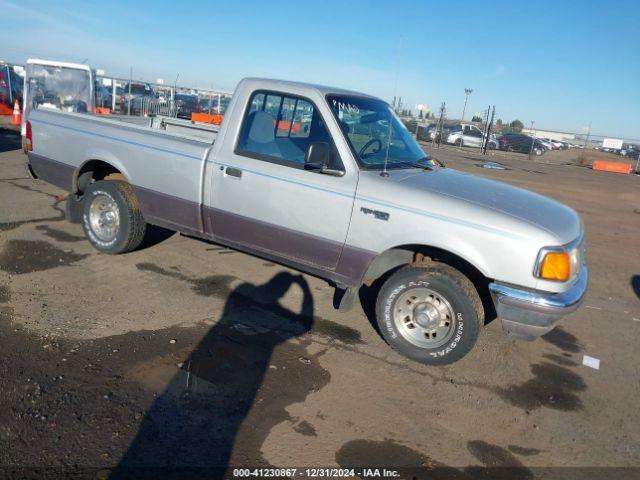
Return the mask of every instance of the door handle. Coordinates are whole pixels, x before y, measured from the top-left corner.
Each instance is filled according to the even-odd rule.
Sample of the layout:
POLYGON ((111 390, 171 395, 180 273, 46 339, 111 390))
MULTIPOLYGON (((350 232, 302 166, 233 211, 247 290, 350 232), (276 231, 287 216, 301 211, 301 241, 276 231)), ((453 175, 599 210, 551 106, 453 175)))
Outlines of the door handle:
POLYGON ((241 178, 242 174, 242 172, 240 169, 231 167, 226 167, 225 173, 227 175, 239 178, 241 178))

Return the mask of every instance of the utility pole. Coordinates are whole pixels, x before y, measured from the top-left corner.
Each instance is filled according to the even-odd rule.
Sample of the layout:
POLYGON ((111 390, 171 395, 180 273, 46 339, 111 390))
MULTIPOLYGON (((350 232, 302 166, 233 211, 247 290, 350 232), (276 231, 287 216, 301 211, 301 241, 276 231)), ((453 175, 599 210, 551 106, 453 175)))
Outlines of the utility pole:
POLYGON ((487 148, 490 135, 494 119, 495 111, 495 104, 492 109, 490 105, 487 111, 487 120, 482 147, 482 155, 486 155, 487 148), (491 111, 490 118, 489 115, 489 111, 491 111))
POLYGON ((532 120, 531 122, 530 131, 532 138, 532 140, 529 153, 529 160, 531 160, 531 156, 535 142, 535 136, 533 128, 535 122, 532 120))
POLYGON ((587 133, 585 139, 584 147, 585 151, 587 149, 590 133, 592 122, 590 121, 587 129, 587 133))
POLYGON ((130 79, 128 87, 128 90, 127 115, 131 115, 131 102, 132 74, 132 67, 130 67, 130 79))
POLYGON ((445 113, 446 106, 445 102, 442 102, 440 109, 438 121, 436 125, 436 132, 432 140, 432 146, 434 146, 437 140, 438 145, 438 149, 440 147, 442 132, 443 121, 445 113))
POLYGON ((469 95, 473 92, 473 89, 469 88, 466 88, 464 89, 465 93, 465 100, 462 114, 461 119, 461 123, 462 121, 463 123, 466 110, 467 103, 469 95))

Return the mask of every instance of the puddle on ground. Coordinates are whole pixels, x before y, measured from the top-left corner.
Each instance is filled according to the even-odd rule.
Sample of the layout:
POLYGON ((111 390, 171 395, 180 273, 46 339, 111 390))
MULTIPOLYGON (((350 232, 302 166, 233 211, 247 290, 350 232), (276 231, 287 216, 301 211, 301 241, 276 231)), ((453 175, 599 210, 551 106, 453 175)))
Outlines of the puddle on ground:
POLYGON ((541 337, 545 341, 553 345, 566 352, 577 353, 581 351, 581 347, 578 338, 560 327, 557 327, 541 337))
POLYGON ((347 442, 336 452, 335 457, 337 463, 342 467, 370 467, 374 468, 391 467, 425 467, 432 468, 446 466, 435 461, 422 453, 388 439, 381 441, 359 439, 347 442))
POLYGON ((43 222, 54 222, 61 221, 65 220, 65 216, 62 211, 59 216, 53 217, 49 217, 33 219, 16 221, 12 221, 8 222, 0 223, 0 232, 5 231, 9 231, 17 228, 23 225, 28 224, 33 224, 43 222))
POLYGON ((483 464, 489 467, 522 466, 522 463, 508 451, 498 446, 479 440, 476 440, 467 442, 467 448, 472 455, 483 464))
POLYGON ((467 447, 470 453, 478 460, 483 463, 484 467, 470 467, 464 470, 473 478, 489 478, 493 480, 528 480, 534 478, 533 472, 527 468, 513 455, 508 451, 498 446, 490 444, 483 441, 477 440, 467 442, 467 447))
POLYGON ((494 389, 504 400, 518 407, 529 410, 545 407, 563 411, 574 411, 583 409, 582 402, 577 394, 586 390, 587 386, 579 375, 564 367, 545 362, 540 364, 533 364, 530 369, 535 377, 523 383, 509 387, 494 389))
POLYGON ((544 354, 543 357, 551 361, 560 365, 565 366, 574 367, 579 365, 575 362, 569 358, 565 356, 558 355, 552 354, 544 354))
POLYGON ((71 265, 87 257, 89 255, 83 255, 63 250, 45 241, 15 240, 10 240, 5 246, 4 250, 0 254, 0 269, 9 273, 16 274, 22 274, 47 270, 67 265, 71 265))
POLYGON ((62 230, 56 229, 51 227, 47 225, 36 225, 36 230, 42 231, 46 236, 51 238, 60 242, 76 242, 86 240, 85 236, 79 236, 71 234, 62 230))
POLYGON ((4 285, 0 285, 0 303, 7 303, 10 301, 11 297, 11 293, 9 287, 4 285))
POLYGON ((499 170, 510 170, 509 168, 502 164, 497 162, 487 161, 485 162, 474 165, 481 168, 499 170))
POLYGON ((361 335, 359 331, 353 328, 339 324, 335 322, 318 317, 315 317, 314 324, 312 332, 336 339, 346 344, 352 345, 365 343, 361 340, 361 335))
POLYGON ((302 421, 298 423, 292 428, 297 432, 305 436, 317 436, 317 434, 315 428, 312 424, 307 421, 302 421))

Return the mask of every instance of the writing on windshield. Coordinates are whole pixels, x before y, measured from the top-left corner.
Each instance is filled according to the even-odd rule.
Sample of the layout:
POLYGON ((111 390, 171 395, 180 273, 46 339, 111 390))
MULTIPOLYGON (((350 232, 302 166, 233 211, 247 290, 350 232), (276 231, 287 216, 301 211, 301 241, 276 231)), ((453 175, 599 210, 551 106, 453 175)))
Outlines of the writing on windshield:
POLYGON ((378 170, 385 168, 385 158, 388 169, 408 168, 424 159, 426 155, 410 133, 386 103, 380 100, 371 98, 343 95, 329 95, 328 102, 361 168, 378 170))

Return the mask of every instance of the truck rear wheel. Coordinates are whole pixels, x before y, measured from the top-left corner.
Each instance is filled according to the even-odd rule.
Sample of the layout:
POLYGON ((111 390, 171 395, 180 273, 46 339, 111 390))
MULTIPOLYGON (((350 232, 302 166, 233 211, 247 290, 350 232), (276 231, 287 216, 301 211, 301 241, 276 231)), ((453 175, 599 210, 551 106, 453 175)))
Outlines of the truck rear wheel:
POLYGON ((118 180, 102 180, 91 184, 84 194, 82 203, 83 207, 82 224, 86 235, 91 244, 99 251, 111 254, 125 253, 138 247, 143 240, 146 229, 146 225, 133 191, 128 183, 118 180))
POLYGON ((469 279, 456 269, 442 263, 434 263, 423 266, 407 266, 394 273, 383 285, 377 298, 376 311, 377 322, 382 335, 392 348, 411 359, 427 365, 442 365, 454 362, 465 356, 474 347, 484 319, 482 303, 476 289, 469 279))

